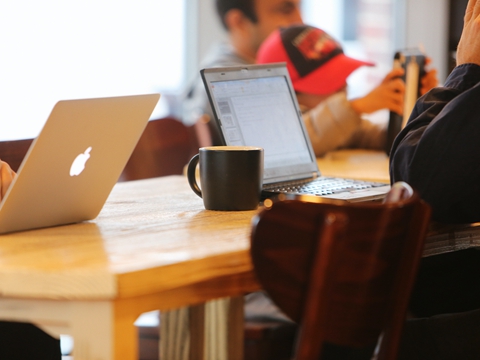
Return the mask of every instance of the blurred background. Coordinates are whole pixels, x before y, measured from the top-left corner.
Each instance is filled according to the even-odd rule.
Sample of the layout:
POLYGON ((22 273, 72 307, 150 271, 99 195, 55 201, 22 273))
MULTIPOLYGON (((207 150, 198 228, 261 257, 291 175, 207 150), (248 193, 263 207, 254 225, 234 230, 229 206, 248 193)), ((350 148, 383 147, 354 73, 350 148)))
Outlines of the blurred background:
MULTIPOLYGON (((28 138, 37 136, 55 103, 63 99, 98 97, 160 92, 163 97, 151 118, 158 118, 168 115, 180 116, 180 97, 187 91, 198 72, 201 60, 215 42, 225 36, 214 9, 214 0, 90 0, 76 1, 54 0, 6 0, 0 6, 0 140, 28 138)), ((441 84, 454 65, 456 45, 460 36, 467 0, 302 0, 304 22, 324 29, 341 42, 349 55, 374 61, 375 67, 358 70, 349 78, 350 96, 363 94, 377 83, 391 68, 393 55, 396 50, 411 47, 422 46, 438 71, 441 84)))

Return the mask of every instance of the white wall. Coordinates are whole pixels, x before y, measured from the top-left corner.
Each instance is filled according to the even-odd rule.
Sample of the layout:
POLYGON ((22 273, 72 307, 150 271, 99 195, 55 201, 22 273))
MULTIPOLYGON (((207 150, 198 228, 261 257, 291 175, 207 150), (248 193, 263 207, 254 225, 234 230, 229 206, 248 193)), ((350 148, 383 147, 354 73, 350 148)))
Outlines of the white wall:
POLYGON ((182 86, 185 78, 184 63, 185 56, 183 44, 185 29, 183 20, 186 1, 176 1, 172 3, 167 0, 144 1, 88 0, 79 1, 38 0, 2 1, 0 7, 0 99, 0 122, 2 126, 0 136, 2 140, 34 137, 38 135, 55 103, 60 100, 159 92, 163 95, 152 117, 164 116, 168 112, 167 95, 182 86))
POLYGON ((191 82, 198 73, 200 67, 200 63, 205 56, 212 45, 217 41, 226 37, 226 33, 223 28, 218 18, 215 8, 215 0, 187 0, 187 16, 190 22, 190 26, 188 31, 187 52, 188 56, 187 63, 187 83, 191 82))
POLYGON ((398 30, 397 34, 396 43, 396 48, 415 47, 422 43, 427 54, 433 61, 432 65, 438 70, 438 76, 441 83, 443 83, 447 75, 448 61, 448 24, 449 0, 397 0, 397 6, 396 17, 398 22, 396 26, 398 30))

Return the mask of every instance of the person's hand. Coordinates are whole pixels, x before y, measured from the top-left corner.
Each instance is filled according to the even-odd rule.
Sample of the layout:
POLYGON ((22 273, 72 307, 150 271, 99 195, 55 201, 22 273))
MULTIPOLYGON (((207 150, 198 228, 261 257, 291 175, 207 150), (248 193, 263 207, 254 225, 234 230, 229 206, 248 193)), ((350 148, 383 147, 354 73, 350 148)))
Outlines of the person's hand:
POLYGON ((7 190, 14 178, 15 178, 16 174, 10 167, 6 162, 0 160, 0 200, 3 198, 7 190))
POLYGON ((381 83, 369 93, 365 97, 356 99, 350 101, 351 105, 355 111, 359 114, 363 113, 368 114, 377 111, 377 110, 388 109, 402 115, 404 101, 405 83, 400 77, 404 75, 404 70, 400 68, 395 68, 387 74, 381 83))
MULTIPOLYGON (((431 70, 426 70, 426 74, 422 77, 421 81, 420 94, 423 95, 433 88, 437 86, 438 86, 437 70, 435 69, 429 69, 431 70)), ((426 60, 425 64, 426 68, 431 62, 431 59, 427 57, 426 60)))
POLYGON ((480 65, 480 0, 469 0, 464 19, 464 26, 457 50, 457 65, 469 63, 480 65))

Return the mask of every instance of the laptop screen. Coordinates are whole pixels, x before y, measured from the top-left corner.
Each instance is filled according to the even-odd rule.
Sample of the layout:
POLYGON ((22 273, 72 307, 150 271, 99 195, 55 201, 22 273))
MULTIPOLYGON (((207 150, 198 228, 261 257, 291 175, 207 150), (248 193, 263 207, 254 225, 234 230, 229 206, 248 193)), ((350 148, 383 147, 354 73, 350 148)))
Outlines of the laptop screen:
POLYGON ((317 172, 316 159, 312 151, 303 123, 302 117, 290 86, 288 75, 284 66, 280 67, 281 71, 266 71, 266 67, 257 65, 252 67, 239 67, 216 69, 208 69, 203 73, 208 85, 209 94, 216 119, 221 128, 226 145, 240 145, 259 146, 264 148, 264 183, 306 178, 317 172), (214 72, 219 76, 212 76, 214 72))

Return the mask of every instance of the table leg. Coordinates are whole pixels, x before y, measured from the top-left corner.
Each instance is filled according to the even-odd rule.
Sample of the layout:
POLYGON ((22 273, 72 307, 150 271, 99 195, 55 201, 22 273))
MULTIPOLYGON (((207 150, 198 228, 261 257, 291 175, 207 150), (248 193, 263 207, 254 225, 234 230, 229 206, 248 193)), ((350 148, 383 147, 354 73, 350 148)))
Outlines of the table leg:
MULTIPOLYGON (((134 323, 137 317, 127 306, 123 307, 108 301, 60 301, 13 299, 0 299, 0 320, 31 322, 57 338, 62 334, 72 335, 74 343, 74 360, 136 360, 138 356, 137 332, 134 323)), ((203 304, 161 313, 160 352, 162 360, 243 360, 243 296, 230 299, 220 299, 203 304)))
POLYGON ((189 308, 189 323, 190 345, 190 353, 189 360, 205 360, 205 308, 204 304, 200 304, 189 308))
POLYGON ((227 299, 222 299, 210 301, 205 304, 173 310, 161 313, 160 328, 160 359, 165 360, 243 360, 243 348, 244 344, 243 335, 243 296, 227 299))
POLYGON ((226 298, 212 301, 207 303, 206 320, 206 353, 206 360, 243 360, 244 340, 244 296, 226 298))
MULTIPOLYGON (((74 301, 61 301, 14 299, 0 299, 0 319, 11 321, 30 322, 57 338, 62 334, 73 336, 75 360, 113 360, 113 317, 112 304, 107 301, 90 301, 86 302, 74 301)), ((137 357, 122 357, 122 359, 133 360, 137 357)))
MULTIPOLYGON (((114 334, 113 310, 110 302, 73 302, 71 312, 69 319, 69 333, 73 338, 73 352, 74 360, 107 360, 114 359, 113 352, 114 334)), ((123 359, 135 359, 130 356, 123 359)))
POLYGON ((205 346, 206 360, 228 360, 227 347, 227 327, 228 299, 219 299, 217 300, 210 301, 206 303, 205 334, 206 332, 205 346))
POLYGON ((0 299, 0 320, 30 322, 57 338, 62 334, 71 335, 74 343, 73 350, 74 360, 137 360, 138 356, 137 333, 134 323, 136 316, 127 309, 122 308, 109 301, 72 301, 11 299, 0 299))
POLYGON ((230 298, 229 302, 227 319, 228 337, 228 348, 229 360, 244 360, 244 296, 230 298))
POLYGON ((189 325, 189 308, 183 308, 179 309, 166 311, 160 313, 160 347, 159 351, 161 360, 188 360, 189 356, 188 354, 190 343, 190 338, 188 329, 189 325))
POLYGON ((119 360, 138 360, 138 332, 134 323, 140 314, 140 313, 137 309, 133 309, 129 306, 120 301, 115 302, 114 315, 112 321, 113 331, 112 336, 114 336, 114 343, 113 347, 115 356, 114 359, 119 360))

